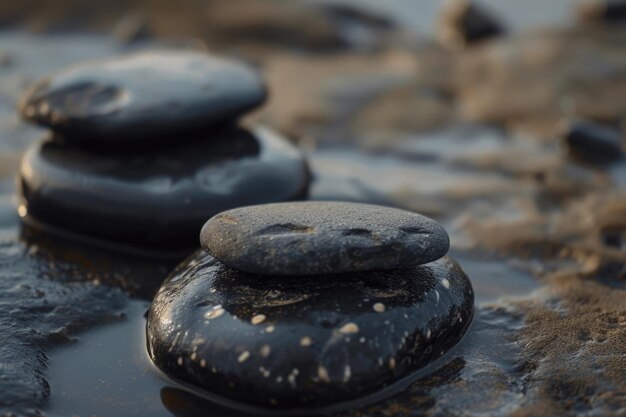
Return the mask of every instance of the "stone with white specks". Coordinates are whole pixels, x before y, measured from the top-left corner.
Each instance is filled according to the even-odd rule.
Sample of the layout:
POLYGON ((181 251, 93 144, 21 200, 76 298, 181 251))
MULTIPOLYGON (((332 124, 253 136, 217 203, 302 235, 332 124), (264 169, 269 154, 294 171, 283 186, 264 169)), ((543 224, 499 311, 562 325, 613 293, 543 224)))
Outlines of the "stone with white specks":
POLYGON ((258 275, 229 268, 203 251, 198 251, 175 270, 156 295, 148 316, 147 333, 149 353, 155 364, 170 377, 214 395, 252 406, 285 409, 296 407, 314 408, 367 397, 397 382, 408 378, 447 351, 461 339, 472 318, 474 297, 470 282, 456 262, 447 256, 429 264, 384 271, 348 273, 325 276, 306 276, 290 279, 284 276, 258 275))

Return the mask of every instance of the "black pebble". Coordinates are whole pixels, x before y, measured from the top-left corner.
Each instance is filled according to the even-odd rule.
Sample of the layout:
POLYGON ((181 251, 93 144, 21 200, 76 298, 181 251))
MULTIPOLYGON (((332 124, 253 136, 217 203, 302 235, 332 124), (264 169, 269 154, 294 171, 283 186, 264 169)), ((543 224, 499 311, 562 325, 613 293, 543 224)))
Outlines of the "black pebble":
POLYGON ((209 253, 228 266, 253 273, 285 275, 308 275, 391 269, 431 262, 444 256, 449 248, 449 238, 445 229, 434 220, 413 212, 375 205, 344 202, 295 202, 237 208, 221 213, 207 221, 201 232, 201 244, 209 253))
POLYGON ((211 394, 249 405, 280 408, 325 406, 367 396, 409 376, 446 352, 461 339, 472 318, 474 297, 470 282, 456 262, 446 257, 426 265, 386 271, 291 279, 283 276, 260 276, 230 269, 201 250, 178 267, 160 289, 151 306, 147 327, 149 353, 155 364, 169 376, 211 394))
POLYGON ((22 161, 19 175, 22 204, 20 214, 31 224, 122 244, 165 250, 187 249, 198 245, 198 232, 207 218, 224 210, 244 205, 302 199, 307 193, 309 178, 308 166, 299 151, 277 134, 265 128, 258 128, 251 132, 239 128, 229 127, 170 148, 121 151, 98 151, 51 140, 34 144, 26 153, 22 161))
POLYGON ((568 150, 570 156, 575 159, 584 162, 597 165, 609 164, 617 161, 624 157, 623 149, 622 134, 620 130, 616 128, 587 121, 576 121, 570 123, 566 129, 563 138, 564 143, 568 150))

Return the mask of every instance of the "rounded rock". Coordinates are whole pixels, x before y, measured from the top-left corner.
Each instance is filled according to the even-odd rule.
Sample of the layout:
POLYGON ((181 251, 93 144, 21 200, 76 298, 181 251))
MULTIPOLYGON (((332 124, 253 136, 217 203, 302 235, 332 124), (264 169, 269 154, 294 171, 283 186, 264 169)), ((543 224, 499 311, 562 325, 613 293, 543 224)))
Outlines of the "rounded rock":
POLYGON ((305 198, 308 189, 309 173, 307 165, 301 153, 284 139, 269 129, 259 127, 251 131, 230 127, 211 134, 210 138, 203 138, 178 146, 153 150, 108 153, 52 141, 43 141, 32 146, 26 153, 21 164, 18 183, 21 195, 20 213, 27 223, 91 238, 153 249, 180 250, 197 246, 199 230, 208 217, 227 209, 248 204, 277 202, 305 198))
POLYGON ((302 277, 287 279, 283 276, 259 276, 229 268, 201 250, 179 266, 165 282, 154 299, 148 316, 147 335, 149 354, 156 365, 172 378, 201 390, 210 396, 254 406, 275 408, 320 407, 367 397, 393 385, 408 381, 419 370, 451 349, 462 337, 469 325, 473 314, 473 292, 470 282, 456 262, 447 257, 429 264, 401 269, 320 277, 302 277))
POLYGON ((456 0, 446 3, 443 8, 438 28, 438 37, 443 44, 454 49, 460 48, 505 34, 505 30, 501 23, 487 10, 475 2, 468 0, 456 0))
POLYGON ((19 108, 23 118, 50 128, 70 141, 90 145, 125 145, 131 143, 151 141, 178 141, 176 134, 228 122, 265 101, 266 93, 264 82, 255 70, 241 63, 196 52, 169 52, 143 53, 71 67, 56 75, 39 80, 29 88, 20 101, 19 108))
POLYGON ((624 144, 622 132, 617 128, 608 125, 600 124, 589 121, 578 120, 570 122, 566 127, 563 134, 563 141, 571 158, 594 165, 607 165, 618 161, 624 157, 624 144))
POLYGON ((213 256, 230 267, 253 273, 283 275, 308 275, 392 269, 431 262, 444 256, 449 248, 449 237, 444 228, 432 219, 409 211, 375 205, 341 202, 300 202, 242 207, 221 213, 207 221, 201 232, 201 245, 213 256))

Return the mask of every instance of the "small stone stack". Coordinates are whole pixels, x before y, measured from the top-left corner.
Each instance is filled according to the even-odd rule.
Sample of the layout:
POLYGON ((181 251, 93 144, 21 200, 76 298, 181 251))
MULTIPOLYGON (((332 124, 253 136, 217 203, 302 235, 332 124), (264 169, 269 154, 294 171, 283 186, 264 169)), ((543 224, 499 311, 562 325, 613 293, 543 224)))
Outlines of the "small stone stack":
POLYGON ((209 216, 240 205, 294 200, 306 196, 309 178, 308 169, 302 155, 284 139, 267 129, 259 127, 249 130, 237 126, 236 119, 259 105, 266 99, 266 88, 260 74, 244 64, 195 52, 150 52, 76 66, 37 82, 26 92, 20 103, 20 112, 26 120, 50 128, 53 133, 31 146, 24 156, 19 175, 19 184, 22 200, 19 211, 26 223, 64 233, 117 244, 170 251, 197 246, 197 231, 209 216))
POLYGON ((157 366, 171 377, 233 404, 265 408, 304 408, 311 412, 337 410, 357 398, 360 404, 379 397, 382 389, 393 387, 400 388, 420 375, 419 371, 447 352, 462 338, 472 319, 474 297, 470 281, 456 262, 447 256, 449 238, 443 227, 433 220, 415 213, 373 205, 339 202, 302 202, 258 205, 229 210, 210 219, 201 230, 202 249, 180 265, 164 283, 153 301, 148 317, 147 332, 149 354, 157 366))

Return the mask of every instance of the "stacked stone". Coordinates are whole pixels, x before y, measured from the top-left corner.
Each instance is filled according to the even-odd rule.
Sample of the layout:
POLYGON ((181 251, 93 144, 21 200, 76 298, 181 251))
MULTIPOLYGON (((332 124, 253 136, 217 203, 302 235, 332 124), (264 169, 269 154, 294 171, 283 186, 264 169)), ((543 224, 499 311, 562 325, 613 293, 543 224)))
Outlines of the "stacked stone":
POLYGON ((289 409, 299 408, 327 412, 340 409, 356 400, 361 404, 402 387, 420 375, 419 371, 450 350, 463 336, 472 318, 474 297, 470 281, 456 262, 447 256, 449 239, 445 229, 433 220, 412 212, 373 205, 339 202, 302 202, 257 205, 229 210, 210 219, 202 228, 200 239, 203 248, 180 265, 164 283, 153 301, 148 317, 147 332, 149 354, 156 365, 172 378, 234 406, 289 409))
POLYGON ((279 135, 263 127, 256 127, 250 130, 237 126, 237 118, 261 104, 266 99, 266 88, 262 79, 255 70, 241 63, 196 52, 150 52, 76 66, 37 82, 26 92, 20 103, 20 112, 26 120, 50 128, 52 133, 29 148, 23 159, 19 175, 22 202, 19 211, 26 223, 55 231, 132 246, 170 251, 197 246, 197 232, 208 216, 242 205, 285 201, 303 198, 307 192, 309 178, 308 169, 302 155, 279 135))

